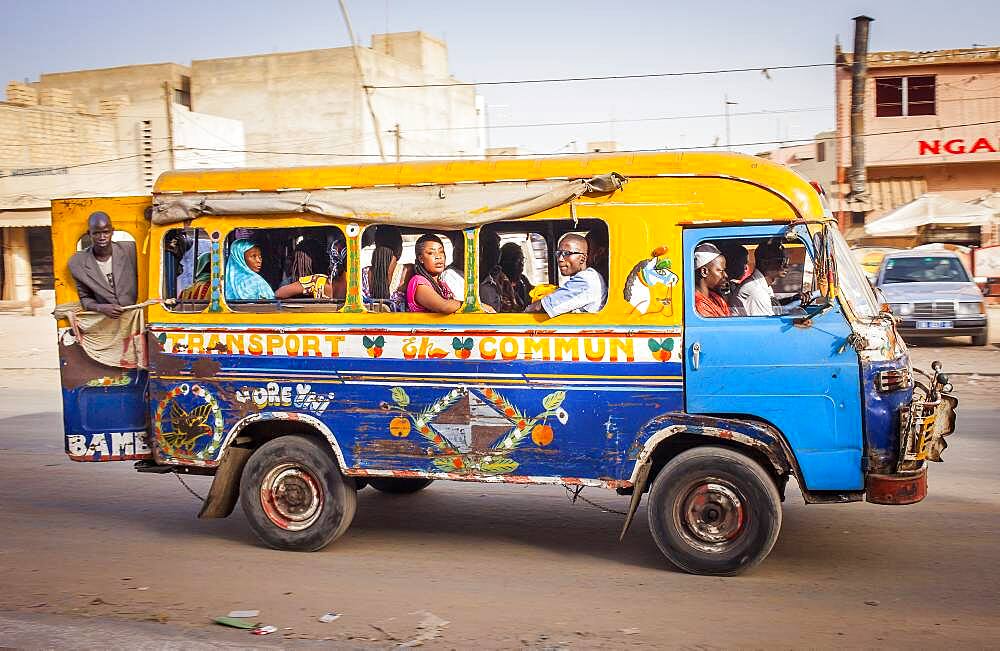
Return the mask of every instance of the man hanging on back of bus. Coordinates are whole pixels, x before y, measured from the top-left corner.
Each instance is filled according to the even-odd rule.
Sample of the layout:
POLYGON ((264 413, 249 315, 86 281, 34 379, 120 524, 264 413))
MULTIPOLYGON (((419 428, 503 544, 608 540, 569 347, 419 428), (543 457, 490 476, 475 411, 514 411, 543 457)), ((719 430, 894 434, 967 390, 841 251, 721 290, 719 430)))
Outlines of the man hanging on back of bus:
POLYGON ((545 312, 550 318, 570 312, 584 312, 595 313, 600 311, 607 299, 607 287, 604 280, 596 270, 588 265, 588 243, 584 237, 572 233, 564 236, 559 242, 556 252, 558 266, 560 274, 567 277, 566 282, 559 288, 537 301, 531 303, 525 308, 525 312, 545 312))
POLYGON ((82 306, 86 310, 99 312, 110 318, 120 318, 124 307, 135 304, 137 299, 136 247, 134 242, 112 242, 114 228, 110 218, 105 212, 97 211, 90 215, 88 221, 88 232, 92 242, 91 246, 73 255, 67 264, 75 281, 82 306))

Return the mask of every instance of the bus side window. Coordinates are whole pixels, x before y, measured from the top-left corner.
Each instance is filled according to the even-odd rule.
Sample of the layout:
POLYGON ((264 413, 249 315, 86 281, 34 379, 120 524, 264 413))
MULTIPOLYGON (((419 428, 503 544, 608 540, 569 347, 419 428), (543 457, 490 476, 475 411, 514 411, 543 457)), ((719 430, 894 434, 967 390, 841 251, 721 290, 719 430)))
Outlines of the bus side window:
POLYGON ((607 225, 601 219, 580 219, 576 224, 566 220, 499 222, 482 227, 479 232, 479 260, 480 302, 492 306, 497 312, 514 313, 523 312, 528 305, 566 284, 570 277, 560 274, 556 252, 562 239, 568 235, 574 235, 585 239, 588 253, 583 266, 591 268, 607 283, 609 266, 607 225))
POLYGON ((802 312, 801 297, 813 295, 813 261, 803 243, 796 241, 783 241, 778 238, 746 238, 742 239, 709 240, 702 243, 695 249, 696 297, 697 310, 704 316, 761 317, 779 316, 802 312), (718 259, 710 259, 717 253, 718 259))
POLYGON ((422 235, 433 235, 439 239, 445 252, 446 266, 439 279, 440 284, 445 285, 454 299, 461 301, 465 294, 465 265, 472 262, 464 259, 464 236, 463 231, 432 232, 425 229, 405 227, 385 224, 377 224, 366 227, 362 235, 360 283, 362 299, 369 312, 396 312, 407 311, 407 288, 414 274, 416 258, 414 248, 417 241, 422 235))
POLYGON ((203 229, 186 228, 184 229, 171 229, 164 234, 162 264, 162 297, 166 299, 172 298, 176 299, 176 304, 164 306, 169 310, 180 312, 200 312, 207 308, 209 301, 211 281, 211 241, 208 235, 203 229))
POLYGON ((226 302, 232 311, 253 312, 271 312, 285 310, 321 312, 338 311, 343 307, 347 289, 347 260, 346 239, 341 229, 335 226, 291 228, 236 228, 227 238, 223 283, 226 302))

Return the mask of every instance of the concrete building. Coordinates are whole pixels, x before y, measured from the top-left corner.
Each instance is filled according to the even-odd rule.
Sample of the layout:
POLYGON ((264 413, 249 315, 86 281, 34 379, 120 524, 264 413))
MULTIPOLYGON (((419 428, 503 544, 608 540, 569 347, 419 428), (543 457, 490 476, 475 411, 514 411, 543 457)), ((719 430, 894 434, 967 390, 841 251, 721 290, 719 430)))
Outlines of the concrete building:
POLYGON ((1000 76, 1000 46, 924 52, 873 52, 868 55, 865 100, 865 161, 869 202, 849 206, 847 198, 847 171, 850 165, 850 116, 852 55, 836 48, 836 133, 839 144, 834 209, 839 212, 846 233, 855 239, 863 236, 862 226, 928 193, 968 203, 1000 189, 1000 76), (853 223, 851 211, 857 211, 853 223))
POLYGON ((372 112, 368 106, 363 87, 459 83, 449 74, 446 43, 420 32, 374 34, 371 47, 350 47, 194 61, 191 67, 191 91, 193 106, 199 111, 242 121, 245 129, 249 164, 255 166, 380 161, 379 138, 387 160, 432 156, 482 156, 485 150, 483 137, 484 121, 473 86, 390 88, 370 88, 372 112))
POLYGON ((835 131, 827 131, 816 134, 814 142, 780 147, 757 155, 761 157, 790 167, 809 180, 820 184, 829 198, 836 188, 837 176, 837 139, 835 131))
POLYGON ((420 32, 373 35, 371 48, 351 47, 196 61, 189 66, 168 63, 43 74, 34 84, 8 84, 7 102, 0 102, 0 226, 3 239, 2 300, 24 302, 36 291, 51 288, 51 255, 49 202, 52 198, 148 194, 161 171, 178 168, 347 163, 380 160, 379 137, 386 160, 433 156, 482 156, 484 152, 483 105, 472 86, 426 87, 422 85, 458 83, 448 72, 447 44, 420 32), (415 88, 370 88, 371 111, 363 86, 419 86, 415 88))

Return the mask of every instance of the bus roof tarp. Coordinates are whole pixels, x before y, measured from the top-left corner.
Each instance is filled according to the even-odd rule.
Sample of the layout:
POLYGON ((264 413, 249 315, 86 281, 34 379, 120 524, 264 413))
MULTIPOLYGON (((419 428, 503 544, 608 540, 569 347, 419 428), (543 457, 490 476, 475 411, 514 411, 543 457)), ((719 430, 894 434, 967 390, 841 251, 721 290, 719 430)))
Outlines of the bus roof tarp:
POLYGON ((279 191, 201 192, 178 194, 154 194, 152 223, 166 225, 188 221, 203 215, 270 215, 304 213, 330 218, 449 230, 459 229, 536 214, 571 201, 583 195, 612 193, 622 187, 627 179, 618 173, 613 172, 588 179, 528 181, 505 181, 411 186, 279 191))

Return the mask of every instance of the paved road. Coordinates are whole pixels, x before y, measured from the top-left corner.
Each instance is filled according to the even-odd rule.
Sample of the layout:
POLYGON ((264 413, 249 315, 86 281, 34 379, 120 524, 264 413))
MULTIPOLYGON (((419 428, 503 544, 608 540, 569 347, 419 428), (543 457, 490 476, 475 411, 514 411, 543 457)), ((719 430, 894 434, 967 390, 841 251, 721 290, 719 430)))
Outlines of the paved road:
MULTIPOLYGON (((503 647, 951 647, 1000 645, 1000 564, 997 559, 1000 518, 1000 434, 996 431, 998 378, 958 378, 959 391, 969 393, 944 463, 931 468, 931 496, 918 506, 890 508, 870 505, 804 506, 796 493, 789 494, 781 536, 768 561, 746 576, 728 579, 690 576, 669 570, 648 534, 644 509, 623 544, 616 541, 620 518, 585 504, 570 505, 562 488, 438 483, 417 496, 392 497, 367 489, 360 494, 358 515, 346 536, 325 551, 311 554, 280 553, 258 546, 239 512, 227 520, 197 521, 198 503, 173 476, 136 475, 128 463, 76 464, 63 457, 57 385, 53 370, 8 372, 0 378, 0 519, 4 524, 0 553, 0 646, 105 646, 161 648, 264 644, 315 646, 327 638, 345 647, 385 647, 416 636, 425 611, 449 622, 430 648, 503 647), (210 618, 241 608, 261 609, 261 620, 285 629, 265 639, 210 624, 210 618), (339 621, 324 625, 315 619, 329 610, 345 613, 339 621)), ((624 497, 590 489, 583 494, 612 509, 623 509, 624 497)), ((191 487, 204 494, 209 480, 190 477, 191 487)))

